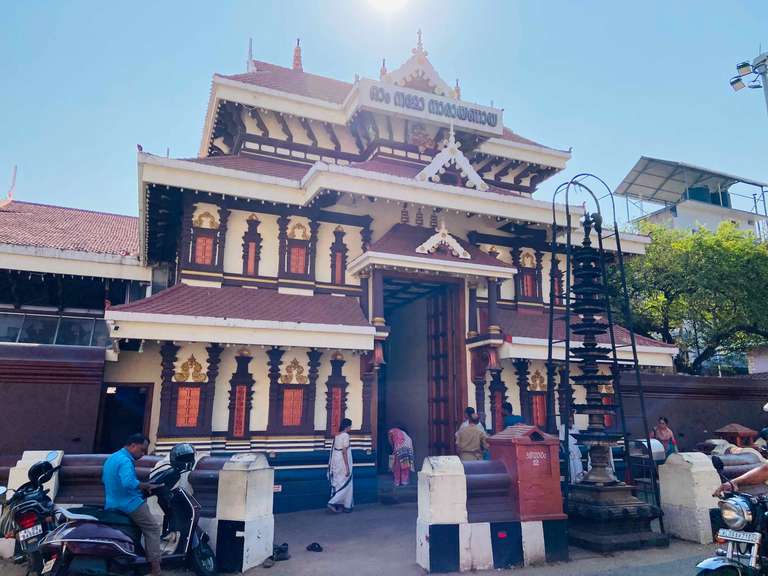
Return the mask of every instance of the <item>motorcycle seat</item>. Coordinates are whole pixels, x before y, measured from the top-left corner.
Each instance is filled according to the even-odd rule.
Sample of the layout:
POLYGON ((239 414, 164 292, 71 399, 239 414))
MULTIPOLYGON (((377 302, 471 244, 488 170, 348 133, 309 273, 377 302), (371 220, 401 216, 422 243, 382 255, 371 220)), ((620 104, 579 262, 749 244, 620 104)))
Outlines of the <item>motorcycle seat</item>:
POLYGON ((101 508, 84 506, 77 508, 70 508, 69 512, 80 515, 90 516, 102 523, 118 527, 127 526, 134 527, 133 520, 126 514, 117 510, 106 510, 101 508))

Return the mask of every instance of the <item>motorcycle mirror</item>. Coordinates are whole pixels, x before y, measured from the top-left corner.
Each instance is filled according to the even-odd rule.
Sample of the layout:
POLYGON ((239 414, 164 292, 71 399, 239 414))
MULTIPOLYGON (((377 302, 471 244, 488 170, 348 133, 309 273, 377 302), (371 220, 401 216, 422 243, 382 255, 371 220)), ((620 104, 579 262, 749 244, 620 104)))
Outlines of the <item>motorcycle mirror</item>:
POLYGON ((768 412, 768 402, 762 406, 764 407, 762 408, 763 412, 768 412))
POLYGON ((7 488, 3 486, 0 486, 0 498, 2 498, 5 494, 7 492, 7 488))
MULTIPOLYGON (((52 463, 56 460, 58 456, 58 452, 56 451, 49 451, 47 455, 46 454, 46 459, 47 461, 52 463)), ((768 404, 765 405, 768 406, 768 404)))

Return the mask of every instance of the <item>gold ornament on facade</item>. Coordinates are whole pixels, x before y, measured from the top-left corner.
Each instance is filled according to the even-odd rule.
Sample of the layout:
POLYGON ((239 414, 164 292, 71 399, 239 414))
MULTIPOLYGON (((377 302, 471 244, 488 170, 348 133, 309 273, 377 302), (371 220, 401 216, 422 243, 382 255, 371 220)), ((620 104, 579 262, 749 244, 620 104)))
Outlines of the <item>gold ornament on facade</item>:
POLYGON ((535 370, 530 379, 529 390, 537 392, 542 392, 546 391, 546 380, 544 376, 540 370, 535 370))
POLYGON ((190 355, 189 359, 180 366, 179 371, 174 373, 174 380, 177 382, 188 382, 190 379, 194 382, 202 382, 206 380, 206 373, 204 375, 202 366, 196 359, 194 355, 190 355))
POLYGON ((247 221, 250 222, 260 222, 259 218, 258 217, 255 213, 251 213, 247 218, 247 221))
POLYGON ((288 233, 288 237, 291 239, 304 240, 308 240, 309 236, 307 228, 304 224, 300 223, 296 223, 291 226, 288 233))
POLYGON ((198 215, 193 221, 193 225, 198 228, 211 229, 219 229, 219 224, 215 217, 210 212, 206 211, 198 215))
POLYGON ((304 369, 295 357, 286 367, 285 374, 281 375, 280 380, 281 384, 290 384, 294 383, 301 384, 308 384, 308 379, 304 374, 304 369))
POLYGON ((251 357, 252 355, 249 349, 250 348, 243 346, 245 347, 242 347, 237 351, 236 356, 241 356, 251 357))
POLYGON ((344 358, 343 354, 339 351, 337 350, 331 355, 331 359, 334 360, 344 360, 344 358))
POLYGON ((529 253, 524 253, 522 257, 522 266, 528 268, 533 268, 536 266, 534 257, 529 253))

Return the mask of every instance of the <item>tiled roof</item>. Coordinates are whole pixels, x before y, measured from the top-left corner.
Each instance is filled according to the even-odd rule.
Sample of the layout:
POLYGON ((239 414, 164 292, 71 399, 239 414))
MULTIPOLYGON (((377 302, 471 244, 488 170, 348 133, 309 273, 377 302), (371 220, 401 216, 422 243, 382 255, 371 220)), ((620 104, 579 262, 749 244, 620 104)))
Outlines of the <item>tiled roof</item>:
POLYGON ((320 99, 339 104, 342 103, 352 88, 353 84, 330 78, 299 71, 265 62, 253 60, 256 71, 243 74, 231 75, 225 75, 224 78, 312 98, 320 99))
POLYGON ((407 178, 415 178, 417 174, 423 170, 426 164, 419 164, 412 162, 383 157, 375 157, 363 162, 351 163, 349 166, 353 168, 407 178))
POLYGON ((41 204, 14 201, 0 210, 0 244, 7 244, 115 255, 138 255, 139 249, 138 217, 128 216, 41 204))
POLYGON ((353 326, 369 326, 356 298, 325 295, 306 296, 280 293, 273 289, 254 289, 239 287, 203 287, 178 284, 148 298, 124 305, 112 307, 109 311, 231 319, 307 323, 353 326))
MULTIPOLYGON (((332 78, 295 70, 266 62, 253 60, 255 71, 242 74, 230 75, 219 75, 224 78, 275 90, 323 100, 338 104, 342 104, 352 88, 353 84, 332 78)), ((501 139, 538 146, 544 146, 532 140, 523 137, 505 127, 501 139)))
MULTIPOLYGON (((541 308, 520 308, 516 310, 503 308, 498 309, 498 316, 501 327, 507 338, 522 337, 548 340, 549 318, 548 310, 541 308)), ((635 337, 637 346, 650 346, 671 349, 675 346, 640 335, 636 334, 635 337)), ((617 346, 630 344, 630 337, 628 329, 615 324, 614 331, 617 346)), ((556 319, 554 326, 554 335, 556 339, 564 339, 565 325, 563 319, 556 319)), ((605 344, 610 343, 610 336, 606 334, 598 337, 598 342, 605 344)), ((573 335, 574 340, 580 340, 580 337, 573 335)))
POLYGON ((415 249, 436 233, 433 228, 397 223, 378 240, 371 245, 369 251, 455 262, 460 262, 505 268, 511 268, 510 265, 489 255, 478 248, 459 238, 454 237, 464 249, 468 251, 471 256, 470 260, 462 259, 452 254, 447 250, 439 250, 430 254, 417 253, 415 249))
POLYGON ((258 157, 242 153, 237 155, 215 156, 203 158, 190 158, 182 160, 218 167, 295 180, 299 180, 312 168, 310 164, 258 157))

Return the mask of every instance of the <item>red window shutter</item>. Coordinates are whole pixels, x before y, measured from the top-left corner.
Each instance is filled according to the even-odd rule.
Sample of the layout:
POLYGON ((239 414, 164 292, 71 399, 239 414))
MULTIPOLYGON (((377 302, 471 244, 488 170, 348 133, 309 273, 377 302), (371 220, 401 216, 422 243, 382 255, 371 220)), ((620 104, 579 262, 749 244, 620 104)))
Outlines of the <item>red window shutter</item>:
MULTIPOLYGON (((614 424, 614 417, 611 415, 604 415, 604 426, 608 428, 612 427, 614 424)), ((609 405, 613 404, 614 399, 612 394, 607 394, 602 396, 602 404, 609 405)))
POLYGON ((546 424, 546 396, 543 394, 533 394, 531 398, 532 399, 532 403, 533 425, 540 427, 544 427, 546 424))
POLYGON ((289 272, 293 274, 306 274, 306 246, 291 246, 289 253, 289 272))
POLYGON ((256 243, 253 241, 249 241, 247 245, 247 256, 246 271, 246 275, 251 276, 256 276, 256 243))
POLYGON ((522 288, 523 296, 527 298, 536 298, 537 295, 535 271, 531 270, 526 270, 523 274, 523 284, 522 288))
POLYGON ((209 236, 198 236, 195 240, 195 256, 194 260, 196 264, 205 265, 209 265, 213 264, 213 238, 209 236))
POLYGON ((176 428, 196 427, 198 421, 200 398, 200 387, 180 386, 178 392, 176 423, 176 428))
POLYGON ((336 434, 339 429, 342 417, 342 388, 336 386, 332 387, 331 406, 331 415, 330 430, 332 434, 336 434))
POLYGON ((345 276, 344 261, 343 253, 337 251, 334 255, 334 284, 341 285, 345 284, 345 276))
POLYGON ((284 389, 283 396, 283 426, 301 426, 302 418, 303 398, 304 390, 299 388, 284 389))
POLYGON ((245 437, 246 406, 247 387, 243 385, 237 385, 235 393, 235 411, 233 425, 233 435, 237 437, 245 437))
POLYGON ((503 422, 503 418, 502 405, 504 401, 504 395, 499 391, 495 392, 494 412, 494 416, 492 424, 494 433, 501 431, 504 427, 503 422))

